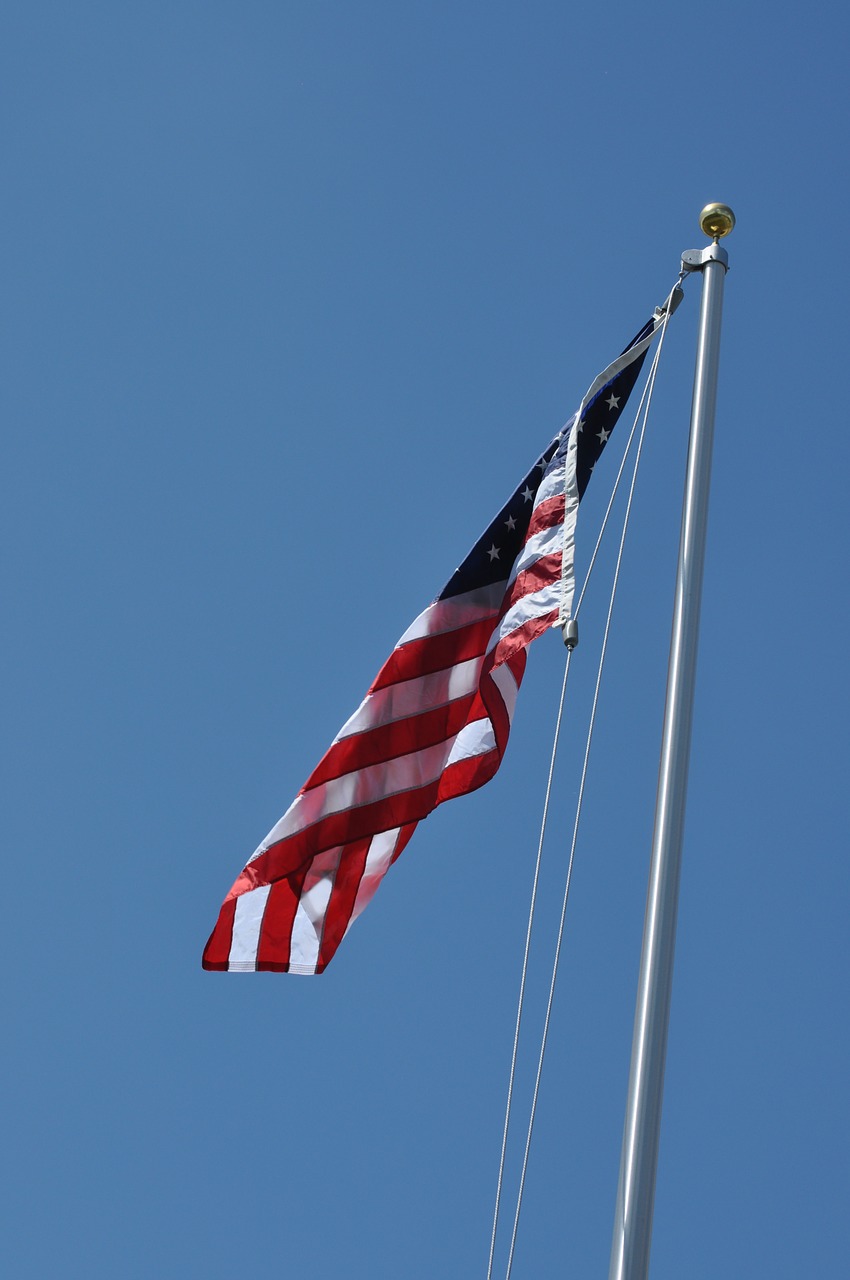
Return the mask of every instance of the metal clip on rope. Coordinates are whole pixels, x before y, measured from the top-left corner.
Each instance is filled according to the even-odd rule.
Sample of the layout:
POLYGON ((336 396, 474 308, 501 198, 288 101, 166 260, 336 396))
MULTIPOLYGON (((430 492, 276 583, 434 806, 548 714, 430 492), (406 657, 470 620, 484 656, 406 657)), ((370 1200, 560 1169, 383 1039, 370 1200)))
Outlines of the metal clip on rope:
POLYGON ((578 625, 576 617, 573 617, 566 620, 562 626, 562 633, 565 644, 568 650, 572 652, 577 646, 579 641, 578 625))

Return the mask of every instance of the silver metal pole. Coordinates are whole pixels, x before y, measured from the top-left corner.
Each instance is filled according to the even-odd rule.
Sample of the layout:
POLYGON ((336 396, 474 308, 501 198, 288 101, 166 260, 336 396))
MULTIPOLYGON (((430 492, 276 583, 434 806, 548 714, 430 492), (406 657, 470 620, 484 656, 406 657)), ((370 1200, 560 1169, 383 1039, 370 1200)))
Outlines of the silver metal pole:
POLYGON ((683 511, 652 849, 609 1280, 647 1280, 651 1239, 676 927, 706 533, 724 279, 728 265, 727 255, 716 241, 734 227, 734 215, 726 206, 710 205, 701 214, 701 226, 715 241, 704 250, 688 251, 682 258, 684 270, 702 271, 703 283, 683 511))

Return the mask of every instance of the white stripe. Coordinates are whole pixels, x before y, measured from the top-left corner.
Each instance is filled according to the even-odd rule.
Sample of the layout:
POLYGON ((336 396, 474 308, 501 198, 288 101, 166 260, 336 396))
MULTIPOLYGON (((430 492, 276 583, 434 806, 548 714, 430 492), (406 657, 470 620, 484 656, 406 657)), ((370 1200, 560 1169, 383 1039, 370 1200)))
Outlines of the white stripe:
POLYGON ((538 488, 534 504, 535 508, 551 498, 560 495, 563 491, 564 454, 560 450, 552 458, 538 488))
POLYGON ((388 831, 379 833, 372 838, 367 856, 363 873, 347 929, 370 902, 390 866, 401 829, 396 827, 388 831))
POLYGON ((480 657, 473 658, 449 668, 395 684, 368 694, 359 708, 338 733, 335 742, 377 726, 389 724, 446 704, 474 692, 477 688, 484 653, 480 657))
POLYGON ((491 676, 493 683, 497 686, 507 713, 509 724, 512 723, 519 687, 509 666, 502 664, 493 669, 491 676))
POLYGON ((495 736, 491 721, 486 717, 469 724, 458 734, 446 766, 462 760, 486 754, 496 748, 495 736))
POLYGON ((234 917, 231 946, 228 958, 228 968, 249 971, 256 965, 261 923, 271 885, 266 885, 243 894, 237 899, 234 917))
POLYGON ((560 606, 562 588, 560 579, 547 584, 539 590, 524 596, 512 606, 493 633, 488 646, 488 652, 493 650, 499 642, 507 637, 533 619, 544 616, 560 606))
POLYGON ((562 524, 558 524, 541 531, 530 538, 517 558, 508 585, 512 585, 519 574, 527 569, 544 556, 556 554, 561 551, 562 543, 562 524))
POLYGON ((430 635, 442 634, 484 619, 497 610, 503 597, 505 585, 503 581, 441 600, 435 601, 415 619, 402 636, 395 647, 399 648, 412 641, 430 635))
POLYGON ((341 845, 315 856, 305 877, 292 927, 290 941, 290 966, 292 971, 300 973, 314 973, 317 965, 324 921, 343 850, 341 845))
POLYGON ((577 480, 577 433, 572 433, 570 439, 567 454, 565 480, 565 513, 563 527, 563 548, 561 574, 561 583, 562 589, 559 607, 559 620, 562 626, 570 619, 575 591, 575 533, 579 503, 577 480))

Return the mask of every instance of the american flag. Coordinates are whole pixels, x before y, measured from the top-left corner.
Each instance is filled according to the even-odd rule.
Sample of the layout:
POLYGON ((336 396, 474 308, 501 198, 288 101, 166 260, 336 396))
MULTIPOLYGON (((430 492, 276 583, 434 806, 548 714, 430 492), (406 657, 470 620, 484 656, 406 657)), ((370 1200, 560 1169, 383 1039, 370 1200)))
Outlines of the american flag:
POLYGON ((576 413, 542 454, 437 597, 404 633, 353 716, 348 720, 292 804, 256 850, 228 894, 203 955, 207 970, 321 973, 424 817, 442 802, 480 787, 496 773, 504 754, 530 642, 548 628, 569 619, 574 587, 574 541, 576 514, 591 473, 625 405, 664 313, 659 309, 623 352, 593 383, 576 413))

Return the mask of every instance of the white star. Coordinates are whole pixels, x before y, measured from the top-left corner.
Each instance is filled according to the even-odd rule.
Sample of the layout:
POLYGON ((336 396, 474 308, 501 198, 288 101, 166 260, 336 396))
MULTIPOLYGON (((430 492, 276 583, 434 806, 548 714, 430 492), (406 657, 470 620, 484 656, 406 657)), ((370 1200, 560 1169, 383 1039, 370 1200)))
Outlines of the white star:
POLYGON ((583 419, 576 425, 576 434, 582 433, 584 428, 584 421, 583 419))
POLYGON ((598 434, 597 438, 600 440, 603 445, 606 443, 610 435, 610 432, 607 432, 603 427, 598 434))
POLYGON ((500 552, 498 548, 493 543, 488 552, 491 562, 499 557, 500 552))
POLYGON ((521 496, 528 502, 532 500, 534 495, 530 489, 528 485, 523 491, 521 496))
POLYGON ((541 458, 536 465, 538 467, 543 471, 545 471, 547 466, 547 462, 546 462, 545 458, 541 458))
POLYGON ((612 393, 606 402, 608 404, 609 410, 613 410, 619 406, 619 401, 620 397, 616 397, 612 393))
POLYGON ((515 530, 516 523, 515 519, 511 515, 504 523, 508 530, 511 531, 515 530))

